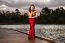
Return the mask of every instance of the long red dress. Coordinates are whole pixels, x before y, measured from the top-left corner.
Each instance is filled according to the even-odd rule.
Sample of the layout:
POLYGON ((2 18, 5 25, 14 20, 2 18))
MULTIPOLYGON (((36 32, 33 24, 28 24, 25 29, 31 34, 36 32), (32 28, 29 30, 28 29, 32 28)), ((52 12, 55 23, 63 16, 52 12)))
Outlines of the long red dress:
POLYGON ((35 39, 35 28, 36 18, 29 18, 30 28, 29 32, 28 39, 35 39))

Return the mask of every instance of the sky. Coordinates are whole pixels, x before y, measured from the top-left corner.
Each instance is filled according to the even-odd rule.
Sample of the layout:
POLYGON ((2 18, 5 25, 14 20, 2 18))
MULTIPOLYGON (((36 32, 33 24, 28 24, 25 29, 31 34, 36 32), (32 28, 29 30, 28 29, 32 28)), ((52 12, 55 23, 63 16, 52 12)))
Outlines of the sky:
POLYGON ((42 11, 40 10, 44 7, 47 7, 55 9, 57 7, 63 6, 65 9, 65 0, 0 0, 0 7, 2 7, 3 6, 5 10, 6 8, 6 7, 10 9, 14 9, 18 8, 22 11, 20 12, 26 12, 31 4, 34 4, 36 7, 37 12, 38 11, 42 11))

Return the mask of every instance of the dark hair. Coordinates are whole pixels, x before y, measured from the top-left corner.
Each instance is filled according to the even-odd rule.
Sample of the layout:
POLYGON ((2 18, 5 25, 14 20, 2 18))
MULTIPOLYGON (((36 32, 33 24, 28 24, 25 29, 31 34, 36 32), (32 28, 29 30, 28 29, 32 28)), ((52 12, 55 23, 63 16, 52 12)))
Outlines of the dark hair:
POLYGON ((33 11, 35 11, 35 5, 34 4, 30 4, 32 5, 29 7, 29 12, 31 12, 31 6, 33 6, 34 7, 33 11))

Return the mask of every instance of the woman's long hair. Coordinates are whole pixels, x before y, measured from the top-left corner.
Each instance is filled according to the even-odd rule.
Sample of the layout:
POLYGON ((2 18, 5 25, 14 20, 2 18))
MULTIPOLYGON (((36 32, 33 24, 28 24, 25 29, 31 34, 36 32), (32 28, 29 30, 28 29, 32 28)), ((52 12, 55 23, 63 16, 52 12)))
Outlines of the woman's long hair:
POLYGON ((36 11, 35 10, 35 6, 36 5, 32 4, 31 5, 29 8, 29 12, 31 13, 31 6, 33 6, 34 8, 32 11, 36 11))

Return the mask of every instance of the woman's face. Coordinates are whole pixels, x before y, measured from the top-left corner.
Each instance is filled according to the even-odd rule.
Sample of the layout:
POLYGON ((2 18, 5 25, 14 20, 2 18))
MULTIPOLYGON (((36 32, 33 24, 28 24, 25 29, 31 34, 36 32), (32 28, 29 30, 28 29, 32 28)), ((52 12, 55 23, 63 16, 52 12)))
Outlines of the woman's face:
POLYGON ((31 10, 35 9, 34 8, 34 6, 31 6, 31 10))

